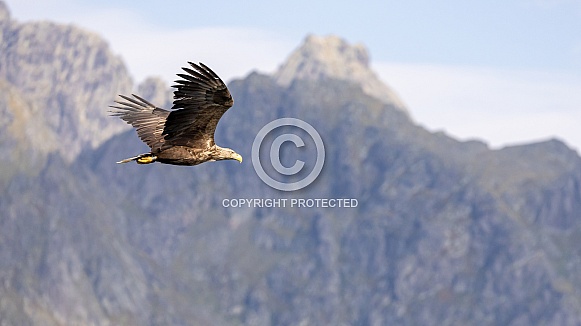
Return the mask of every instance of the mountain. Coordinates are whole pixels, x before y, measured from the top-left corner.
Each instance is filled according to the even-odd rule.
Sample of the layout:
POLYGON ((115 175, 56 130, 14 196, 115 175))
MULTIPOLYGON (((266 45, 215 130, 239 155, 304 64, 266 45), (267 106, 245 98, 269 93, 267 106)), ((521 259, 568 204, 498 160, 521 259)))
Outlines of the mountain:
MULTIPOLYGON (((228 84, 236 105, 225 114, 217 129, 216 143, 235 149, 246 161, 208 163, 193 167, 127 164, 118 166, 114 161, 147 150, 132 130, 95 136, 105 140, 93 147, 86 143, 72 160, 58 150, 47 153, 25 140, 31 153, 45 153, 45 159, 32 169, 2 170, 0 210, 0 324, 15 325, 367 325, 533 324, 572 325, 581 324, 580 290, 581 157, 559 140, 491 150, 482 141, 460 142, 441 133, 431 133, 414 123, 401 107, 369 95, 359 83, 326 75, 319 78, 297 78, 285 86, 274 76, 254 73, 228 84), (289 193, 274 190, 259 180, 252 165, 251 145, 262 126, 280 117, 295 117, 310 123, 322 137, 326 152, 325 166, 316 181, 304 189, 289 193), (357 208, 301 207, 223 207, 224 199, 255 199, 356 198, 357 208)), ((137 87, 143 96, 161 105, 169 100, 168 89, 158 80, 150 78, 137 87)), ((9 90, 2 98, 26 104, 25 90, 7 82, 9 90)), ((40 124, 38 115, 21 115, 22 124, 40 124)), ((311 166, 314 158, 284 147, 311 166)), ((20 112, 0 101, 1 119, 9 112, 20 112)), ((0 140, 21 128, 0 128, 0 140)), ((75 116, 84 108, 74 108, 61 114, 75 116)))
POLYGON ((308 79, 318 81, 330 78, 348 81, 360 86, 366 94, 375 97, 385 103, 392 105, 403 112, 407 112, 407 108, 391 88, 384 84, 369 67, 369 55, 367 49, 361 44, 352 45, 339 37, 331 35, 326 37, 310 35, 305 38, 303 44, 292 53, 274 75, 275 81, 284 87, 288 87, 296 79, 308 79))
MULTIPOLYGON (((0 86, 7 115, 2 124, 11 130, 5 142, 18 148, 15 152, 31 147, 30 151, 44 154, 56 151, 70 163, 87 146, 96 147, 113 135, 127 128, 121 124, 112 124, 103 108, 110 104, 110 100, 118 91, 129 92, 132 87, 132 81, 120 57, 112 54, 106 42, 97 35, 74 26, 67 26, 46 22, 21 23, 11 20, 7 6, 3 2, 0 8, 0 86)), ((24 159, 26 155, 14 153, 24 159)))

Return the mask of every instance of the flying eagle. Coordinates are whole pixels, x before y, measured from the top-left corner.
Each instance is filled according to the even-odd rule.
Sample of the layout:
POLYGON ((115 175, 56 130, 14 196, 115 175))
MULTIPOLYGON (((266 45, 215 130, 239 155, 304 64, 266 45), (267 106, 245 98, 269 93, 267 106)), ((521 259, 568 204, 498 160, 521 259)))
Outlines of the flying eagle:
POLYGON ((123 95, 119 95, 126 101, 115 101, 118 105, 110 106, 118 110, 111 111, 113 116, 117 116, 135 128, 140 139, 151 148, 151 152, 142 154, 117 162, 124 163, 135 161, 139 164, 147 164, 155 162, 178 165, 196 165, 206 162, 231 159, 241 162, 243 157, 231 149, 218 146, 214 141, 214 134, 218 123, 223 114, 233 105, 233 99, 228 89, 224 83, 212 70, 202 63, 198 64, 188 62, 194 70, 187 68, 181 68, 188 74, 177 74, 181 78, 176 81, 172 111, 168 111, 157 107, 139 96, 132 94, 133 98, 123 95))

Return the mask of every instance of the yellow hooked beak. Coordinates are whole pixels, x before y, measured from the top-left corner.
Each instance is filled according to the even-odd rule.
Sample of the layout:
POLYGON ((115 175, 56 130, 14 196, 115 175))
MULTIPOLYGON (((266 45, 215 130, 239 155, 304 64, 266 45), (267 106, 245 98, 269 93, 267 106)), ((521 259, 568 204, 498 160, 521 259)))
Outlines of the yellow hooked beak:
POLYGON ((234 158, 236 160, 240 162, 238 163, 242 163, 242 159, 243 160, 241 155, 237 154, 234 158))

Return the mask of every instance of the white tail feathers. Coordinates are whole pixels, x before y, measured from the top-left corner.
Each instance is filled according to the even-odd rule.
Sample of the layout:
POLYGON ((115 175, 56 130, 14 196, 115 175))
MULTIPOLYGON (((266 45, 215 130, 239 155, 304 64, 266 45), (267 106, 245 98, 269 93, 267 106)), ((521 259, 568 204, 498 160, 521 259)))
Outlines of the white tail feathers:
POLYGON ((146 153, 133 157, 129 158, 116 162, 118 164, 129 163, 127 162, 135 161, 139 164, 147 164, 155 162, 157 158, 157 156, 153 155, 150 153, 146 153))
POLYGON ((137 159, 139 157, 134 157, 126 159, 116 162, 118 164, 120 164, 127 163, 137 159))

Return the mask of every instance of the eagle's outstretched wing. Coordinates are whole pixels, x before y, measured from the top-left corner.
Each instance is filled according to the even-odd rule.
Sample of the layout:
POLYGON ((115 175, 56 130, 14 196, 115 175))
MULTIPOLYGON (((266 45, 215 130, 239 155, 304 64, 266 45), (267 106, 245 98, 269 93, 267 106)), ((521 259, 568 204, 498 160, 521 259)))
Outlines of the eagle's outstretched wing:
POLYGON ((112 111, 112 115, 120 118, 133 126, 136 130, 140 139, 148 145, 154 153, 162 149, 165 144, 165 140, 162 134, 165 126, 166 120, 170 112, 157 107, 139 96, 132 94, 134 98, 120 95, 125 101, 114 101, 118 104, 111 107, 119 110, 112 111))
POLYGON ((193 70, 188 68, 181 68, 188 74, 178 74, 182 79, 176 80, 174 95, 173 109, 178 109, 169 113, 163 131, 163 135, 166 142, 172 145, 186 146, 197 148, 204 148, 214 145, 214 133, 219 120, 222 116, 233 104, 232 96, 223 81, 208 67, 201 63, 199 65, 189 62, 193 70))

